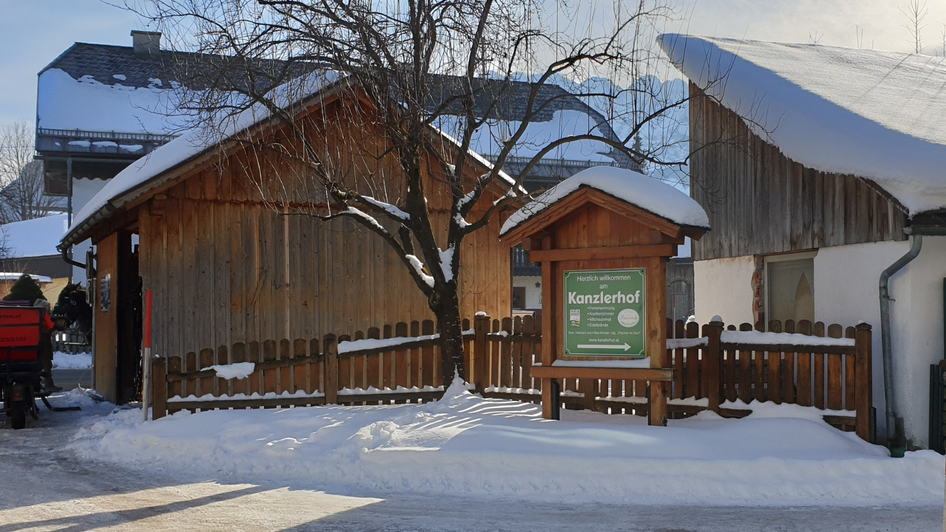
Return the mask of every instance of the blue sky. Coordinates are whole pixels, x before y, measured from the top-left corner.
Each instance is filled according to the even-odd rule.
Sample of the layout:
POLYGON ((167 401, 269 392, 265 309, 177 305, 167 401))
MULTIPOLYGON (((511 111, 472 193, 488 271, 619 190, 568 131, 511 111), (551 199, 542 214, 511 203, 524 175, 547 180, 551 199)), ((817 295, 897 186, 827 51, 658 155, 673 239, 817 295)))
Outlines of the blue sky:
MULTIPOLYGON (((909 32, 904 26, 908 20, 898 9, 906 7, 908 0, 672 0, 688 18, 671 24, 666 30, 713 36, 808 43, 814 37, 822 44, 856 47, 860 36, 861 46, 896 51, 911 51, 909 32)), ((36 73, 75 42, 130 45, 130 29, 151 29, 134 14, 99 0, 0 0, 0 73, 0 125, 16 120, 33 122, 35 118, 36 73)), ((946 1, 930 1, 922 37, 926 51, 942 50, 943 33, 946 28, 946 1)), ((603 5, 611 0, 591 0, 603 5)))

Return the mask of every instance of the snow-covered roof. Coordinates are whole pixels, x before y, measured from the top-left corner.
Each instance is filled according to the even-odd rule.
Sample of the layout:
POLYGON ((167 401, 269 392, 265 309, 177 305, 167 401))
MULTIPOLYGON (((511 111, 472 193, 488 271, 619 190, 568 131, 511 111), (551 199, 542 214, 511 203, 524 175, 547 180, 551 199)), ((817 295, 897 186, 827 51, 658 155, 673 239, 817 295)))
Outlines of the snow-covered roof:
MULTIPOLYGON (((177 132, 187 125, 188 112, 178 109, 179 98, 186 94, 178 89, 185 87, 190 91, 201 91, 221 83, 241 84, 250 82, 238 76, 221 81, 220 74, 228 69, 231 62, 239 60, 229 56, 162 50, 139 53, 130 47, 82 43, 75 43, 39 73, 37 104, 37 126, 42 129, 92 131, 97 132, 165 135, 177 132)), ((281 62, 261 60, 258 65, 267 71, 284 72, 285 64, 281 62)), ((263 75, 255 78, 252 82, 264 89, 275 83, 263 75)), ((305 63, 287 67, 298 76, 310 69, 305 63)))
POLYGON ((148 87, 134 87, 116 83, 109 84, 98 81, 91 76, 73 77, 61 69, 52 68, 40 73, 37 97, 37 127, 47 129, 165 134, 184 124, 184 116, 175 113, 177 93, 169 86, 163 88, 159 83, 148 87))
MULTIPOLYGON (((589 134, 618 141, 619 137, 603 113, 592 104, 601 102, 599 97, 575 95, 570 89, 579 94, 607 94, 607 90, 597 90, 591 87, 575 85, 569 89, 549 81, 543 84, 526 79, 475 78, 473 86, 473 114, 487 119, 472 134, 470 149, 492 160, 498 156, 505 142, 528 120, 523 133, 507 159, 506 170, 514 171, 551 142, 562 138, 589 134)), ((461 138, 464 130, 464 109, 458 97, 468 90, 467 81, 459 77, 434 75, 429 95, 428 110, 438 115, 433 125, 455 138, 461 138)), ((637 164, 624 154, 599 141, 589 140, 576 140, 557 147, 543 156, 543 162, 553 164, 558 161, 585 162, 585 166, 617 163, 625 167, 637 168, 637 164)), ((534 169, 529 177, 535 177, 539 169, 534 169)))
POLYGON ((5 258, 20 258, 50 256, 60 255, 56 248, 60 238, 68 226, 68 214, 57 214, 31 220, 8 223, 0 226, 3 238, 3 245, 7 251, 5 258))
MULTIPOLYGON (((564 137, 591 134, 609 137, 610 131, 602 131, 601 127, 607 124, 599 124, 591 114, 575 110, 566 109, 553 112, 550 121, 532 121, 526 125, 526 130, 510 155, 511 157, 532 158, 543 148, 553 141, 564 137)), ((473 151, 488 156, 498 155, 503 146, 503 142, 510 138, 521 125, 521 121, 496 119, 487 121, 472 134, 470 147, 473 151)), ((616 160, 607 154, 612 151, 610 147, 598 141, 581 140, 563 144, 545 155, 544 159, 561 159, 594 163, 612 163, 616 160)), ((441 115, 435 123, 440 129, 458 138, 462 130, 462 120, 456 115, 441 115)))
POLYGON ((613 196, 681 226, 690 227, 709 228, 708 218, 702 207, 685 193, 669 185, 651 177, 629 170, 608 166, 599 166, 586 169, 559 183, 511 215, 503 225, 500 235, 505 235, 524 222, 532 218, 581 187, 590 187, 613 196))
POLYGON ((666 34, 658 38, 659 45, 685 75, 729 109, 741 115, 755 132, 771 140, 787 157, 806 166, 825 172, 856 175, 873 180, 914 213, 946 207, 946 85, 946 59, 921 55, 805 44, 790 44, 666 34))
MULTIPOLYGON (((74 243, 74 235, 83 228, 107 216, 126 202, 138 196, 126 197, 131 192, 138 190, 144 194, 143 186, 165 172, 188 162, 237 134, 269 118, 270 112, 261 104, 255 104, 212 130, 200 127, 185 131, 182 135, 129 165, 105 185, 74 217, 73 222, 61 239, 64 244, 74 243)), ((303 76, 273 90, 270 95, 274 103, 282 107, 297 103, 314 96, 327 87, 345 79, 339 72, 321 71, 303 76)), ((492 164, 471 149, 471 154, 480 164, 492 169, 492 164)), ((506 174, 500 171, 499 175, 509 186, 516 182, 506 174)), ((454 139, 444 135, 447 140, 456 143, 454 139)))
MULTIPOLYGON (((252 126, 260 123, 270 117, 270 111, 261 104, 255 104, 235 116, 226 118, 225 122, 214 128, 198 127, 185 131, 182 135, 129 165, 105 185, 74 217, 73 222, 63 237, 63 242, 71 243, 70 237, 86 224, 95 222, 98 218, 105 217, 123 204, 116 199, 138 188, 166 171, 177 167, 211 149, 215 146, 252 126)), ((342 78, 337 72, 324 71, 309 75, 295 81, 289 86, 278 87, 270 95, 275 103, 283 108, 315 93, 342 78)))

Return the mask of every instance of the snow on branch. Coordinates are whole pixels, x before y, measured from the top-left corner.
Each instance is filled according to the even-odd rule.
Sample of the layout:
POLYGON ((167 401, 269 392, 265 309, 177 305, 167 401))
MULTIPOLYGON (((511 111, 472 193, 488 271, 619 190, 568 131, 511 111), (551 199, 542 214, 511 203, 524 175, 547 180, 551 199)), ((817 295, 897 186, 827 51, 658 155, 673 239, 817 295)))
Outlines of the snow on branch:
POLYGON ((378 200, 370 196, 359 196, 364 202, 373 206, 404 222, 410 219, 410 215, 399 208, 395 205, 378 200))
POLYGON ((363 211, 348 205, 347 209, 338 214, 348 214, 359 218, 376 229, 381 231, 387 233, 386 229, 378 223, 376 219, 363 211))
POLYGON ((477 197, 476 190, 473 190, 465 195, 459 200, 457 204, 457 208, 461 210, 469 203, 473 201, 477 197))
POLYGON ((423 264, 417 256, 409 254, 405 255, 406 260, 407 259, 417 275, 419 277, 429 286, 432 288, 434 287, 434 278, 425 271, 423 264))
POLYGON ((452 268, 455 248, 451 244, 446 251, 440 249, 440 259, 441 267, 445 281, 449 282, 454 279, 452 268))

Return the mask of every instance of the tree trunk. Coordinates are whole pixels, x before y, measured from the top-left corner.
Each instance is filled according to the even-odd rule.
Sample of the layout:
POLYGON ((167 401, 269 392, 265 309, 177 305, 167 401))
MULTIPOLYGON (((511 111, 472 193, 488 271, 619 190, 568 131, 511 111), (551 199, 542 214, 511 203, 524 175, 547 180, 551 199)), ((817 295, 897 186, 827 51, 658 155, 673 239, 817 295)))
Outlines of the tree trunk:
POLYGON ((441 355, 444 386, 449 386, 457 373, 464 381, 468 381, 466 373, 462 332, 462 323, 460 315, 458 294, 456 290, 447 289, 441 298, 439 311, 437 312, 438 324, 441 342, 441 355))

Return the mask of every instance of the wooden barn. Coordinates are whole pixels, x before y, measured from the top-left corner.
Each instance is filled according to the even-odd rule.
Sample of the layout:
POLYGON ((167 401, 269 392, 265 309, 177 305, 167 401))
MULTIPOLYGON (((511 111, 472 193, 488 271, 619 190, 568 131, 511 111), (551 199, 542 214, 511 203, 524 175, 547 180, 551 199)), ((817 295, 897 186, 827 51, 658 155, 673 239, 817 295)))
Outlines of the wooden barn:
POLYGON ((696 318, 701 321, 718 314, 727 322, 763 323, 790 320, 797 324, 865 322, 873 326, 873 367, 886 370, 873 372, 873 394, 879 436, 942 449, 943 413, 940 373, 931 372, 944 357, 944 279, 946 275, 946 182, 942 170, 946 157, 946 131, 942 126, 946 103, 942 96, 946 65, 941 59, 912 54, 813 45, 722 39, 669 34, 658 39, 668 57, 690 80, 691 195, 707 210, 713 231, 693 246, 696 318))
MULTIPOLYGON (((214 142, 196 130, 186 133, 120 172, 78 215, 62 241, 63 248, 90 237, 95 247, 93 299, 95 310, 95 388, 109 400, 123 402, 135 397, 141 334, 141 291, 153 290, 153 353, 165 357, 238 343, 316 337, 329 333, 340 335, 400 321, 433 319, 426 300, 395 253, 380 237, 347 218, 323 221, 311 214, 327 210, 323 185, 314 186, 294 163, 291 154, 301 149, 279 122, 246 115, 237 129, 242 139, 277 139, 285 153, 261 152, 232 137, 214 142)), ((342 81, 328 82, 294 104, 294 122, 312 146, 321 146, 320 160, 330 167, 340 184, 393 204, 398 204, 401 170, 372 119, 373 111, 357 89, 342 81)), ((511 294, 509 252, 497 237, 503 220, 495 216, 490 225, 465 238, 460 278, 462 316, 471 318, 477 310, 499 316, 509 312, 511 294)), ((437 178, 437 165, 431 164, 426 179, 429 211, 437 229, 445 232, 450 211, 450 191, 437 178)), ((453 141, 430 129, 447 158, 458 149, 453 141)), ((470 177, 482 175, 490 163, 471 156, 470 177)), ((502 195, 507 191, 499 186, 491 194, 502 195)))

